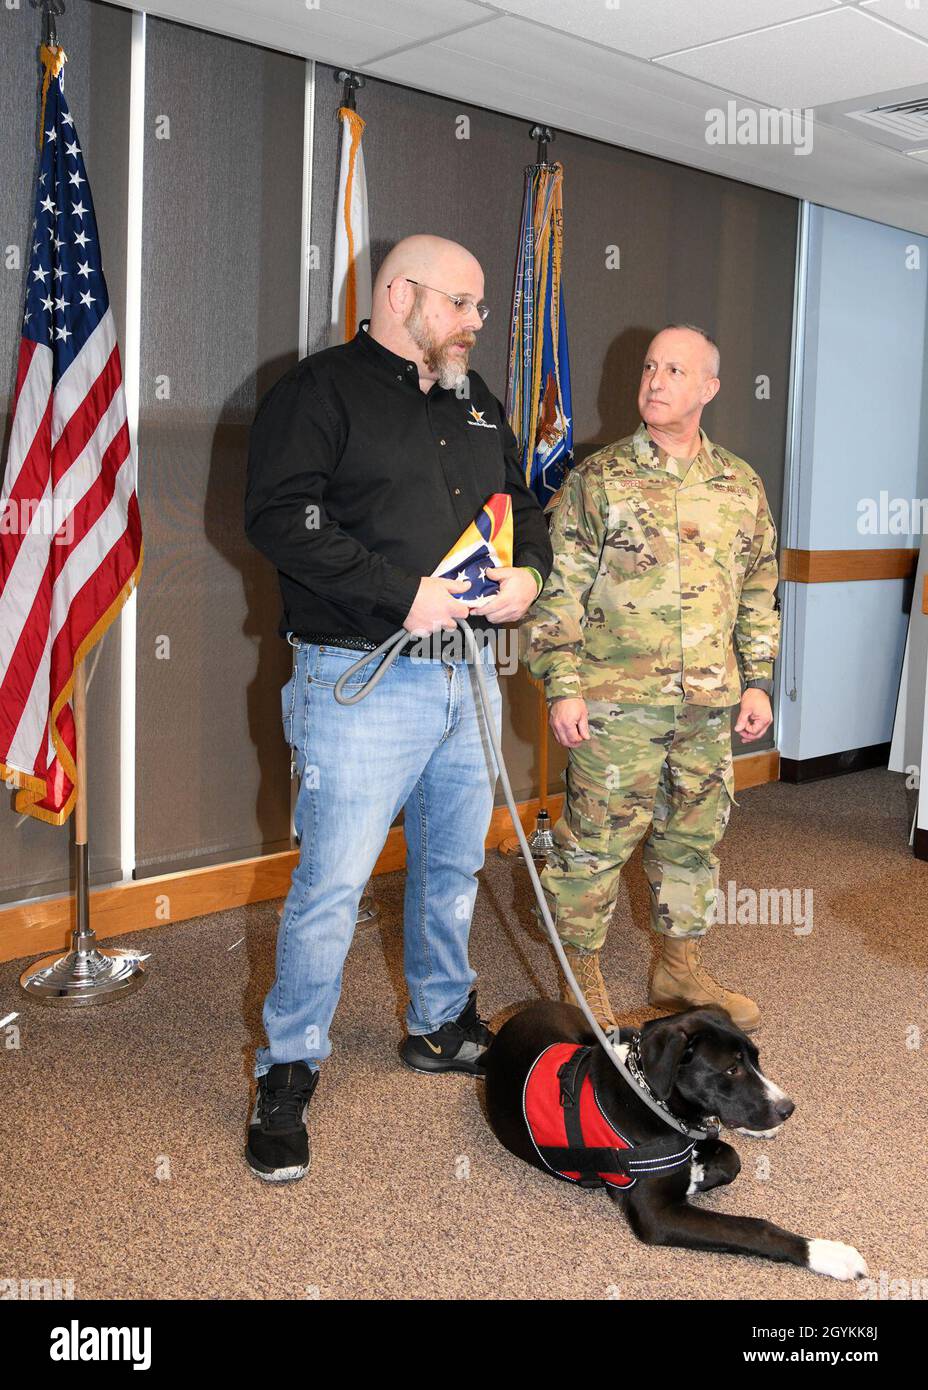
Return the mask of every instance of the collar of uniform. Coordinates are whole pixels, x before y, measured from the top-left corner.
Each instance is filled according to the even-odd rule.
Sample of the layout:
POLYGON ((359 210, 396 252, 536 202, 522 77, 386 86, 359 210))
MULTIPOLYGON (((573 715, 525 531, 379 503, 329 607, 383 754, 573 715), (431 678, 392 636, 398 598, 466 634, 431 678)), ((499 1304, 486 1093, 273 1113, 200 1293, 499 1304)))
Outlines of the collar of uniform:
MULTIPOLYGON (((719 452, 701 427, 700 429, 701 449, 679 477, 680 482, 690 485, 708 480, 726 472, 726 465, 719 452)), ((633 451, 640 466, 667 472, 669 476, 677 477, 666 470, 663 457, 666 453, 651 437, 643 421, 633 436, 633 451)))
POLYGON ((407 382, 419 390, 418 368, 415 363, 396 354, 370 335, 369 329, 370 319, 363 319, 360 324, 355 340, 364 352, 390 370, 393 375, 407 382))

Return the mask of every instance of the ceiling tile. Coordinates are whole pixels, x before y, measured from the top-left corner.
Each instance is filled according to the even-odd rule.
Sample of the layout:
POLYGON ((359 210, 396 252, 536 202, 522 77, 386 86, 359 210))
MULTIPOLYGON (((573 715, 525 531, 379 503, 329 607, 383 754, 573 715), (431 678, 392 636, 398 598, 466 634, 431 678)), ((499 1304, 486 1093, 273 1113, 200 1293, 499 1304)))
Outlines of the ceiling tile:
POLYGON ((812 107, 884 90, 903 87, 928 79, 928 46, 921 39, 880 22, 860 9, 843 8, 753 34, 730 39, 660 60, 663 65, 728 90, 735 90, 749 99, 783 108, 812 107))
POLYGON ((454 28, 487 21, 493 14, 485 6, 469 0, 386 0, 375 4, 370 0, 322 0, 311 6, 303 0, 207 0, 125 0, 117 0, 131 8, 144 9, 153 14, 267 44, 338 65, 353 66, 408 45, 427 41, 454 28))
POLYGON ((920 5, 913 7, 905 0, 862 0, 861 8, 871 15, 896 25, 924 38, 928 38, 928 5, 920 5))
POLYGON ((545 102, 584 115, 595 112, 602 126, 630 131, 650 121, 641 114, 649 110, 672 113, 692 138, 704 143, 707 100, 716 100, 713 90, 667 69, 563 35, 557 36, 557 64, 551 65, 552 36, 548 30, 513 17, 503 17, 488 23, 366 65, 368 72, 388 79, 422 85, 426 73, 428 89, 460 96, 474 84, 479 93, 471 99, 499 109, 509 109, 518 101, 529 121, 545 102), (539 85, 538 72, 547 69, 546 83, 539 85))
POLYGON ((567 0, 493 0, 497 8, 635 56, 647 58, 835 8, 842 0, 764 0, 763 6, 752 0, 647 0, 567 0))

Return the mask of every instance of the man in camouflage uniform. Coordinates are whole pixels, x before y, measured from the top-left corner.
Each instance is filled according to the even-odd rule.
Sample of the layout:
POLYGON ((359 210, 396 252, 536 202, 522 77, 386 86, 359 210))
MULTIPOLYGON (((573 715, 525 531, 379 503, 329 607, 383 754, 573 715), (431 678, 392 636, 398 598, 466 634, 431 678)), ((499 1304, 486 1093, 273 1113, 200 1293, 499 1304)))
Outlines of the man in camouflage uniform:
POLYGON ((549 579, 521 624, 522 657, 533 677, 544 680, 554 735, 568 750, 566 807, 554 830, 556 849, 541 879, 571 967, 603 1027, 615 1026, 598 958, 616 902, 621 868, 650 825, 642 856, 651 891, 651 920, 663 943, 652 979, 649 1002, 668 1009, 720 1003, 742 1029, 756 1027, 760 1014, 753 1001, 718 984, 699 962, 698 942, 710 924, 718 879, 715 847, 725 831, 734 797, 730 709, 741 700, 736 730, 747 743, 763 736, 771 722, 772 669, 778 646, 776 535, 760 478, 746 462, 711 442, 699 425, 702 410, 720 389, 718 347, 701 328, 673 324, 655 337, 645 359, 638 402, 642 423, 633 435, 594 453, 571 472, 554 507, 550 530, 556 558, 549 579), (736 649, 746 686, 742 695, 736 649))

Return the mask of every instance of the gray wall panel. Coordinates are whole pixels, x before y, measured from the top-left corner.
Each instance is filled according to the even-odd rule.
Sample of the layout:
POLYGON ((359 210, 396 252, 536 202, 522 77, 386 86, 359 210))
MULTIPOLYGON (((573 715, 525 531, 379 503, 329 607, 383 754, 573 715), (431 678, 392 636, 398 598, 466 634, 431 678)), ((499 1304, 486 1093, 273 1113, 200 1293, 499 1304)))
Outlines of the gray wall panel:
POLYGON ((275 575, 243 535, 243 494, 248 431, 260 394, 297 359, 304 64, 301 60, 156 19, 148 22, 147 54, 140 451, 141 495, 146 531, 146 572, 139 591, 137 859, 139 875, 289 848, 289 763, 281 732, 279 691, 289 672, 289 650, 275 634, 279 605, 275 575))

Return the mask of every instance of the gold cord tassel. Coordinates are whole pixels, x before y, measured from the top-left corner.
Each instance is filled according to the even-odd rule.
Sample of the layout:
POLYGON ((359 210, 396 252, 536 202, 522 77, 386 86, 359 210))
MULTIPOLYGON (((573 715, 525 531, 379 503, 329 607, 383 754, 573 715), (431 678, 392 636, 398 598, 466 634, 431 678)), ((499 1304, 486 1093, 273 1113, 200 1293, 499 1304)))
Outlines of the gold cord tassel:
POLYGON ((42 43, 40 47, 40 56, 44 69, 39 137, 38 145, 41 152, 44 141, 44 123, 47 95, 50 81, 58 77, 67 59, 65 52, 61 47, 54 48, 42 43))

